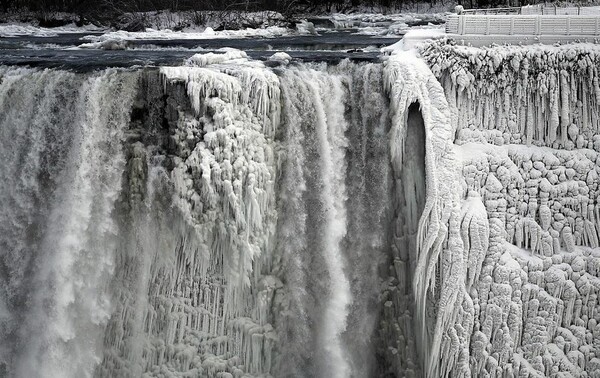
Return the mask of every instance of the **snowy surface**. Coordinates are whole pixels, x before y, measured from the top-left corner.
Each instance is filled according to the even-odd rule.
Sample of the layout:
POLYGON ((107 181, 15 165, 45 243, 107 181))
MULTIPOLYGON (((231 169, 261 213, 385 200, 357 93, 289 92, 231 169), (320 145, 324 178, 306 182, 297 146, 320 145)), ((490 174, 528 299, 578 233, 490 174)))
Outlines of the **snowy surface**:
POLYGON ((388 14, 358 13, 352 14, 334 14, 329 17, 336 29, 358 29, 357 34, 361 35, 384 36, 395 36, 402 35, 411 29, 418 28, 422 28, 426 29, 440 27, 432 24, 432 22, 438 24, 444 22, 449 13, 434 13, 426 14, 410 13, 388 14), (422 24, 418 26, 415 25, 422 24))
POLYGON ((388 46, 381 48, 381 51, 386 54, 393 54, 404 51, 415 49, 420 46, 423 42, 445 36, 444 28, 432 28, 434 27, 426 29, 412 29, 407 32, 400 41, 388 46))
POLYGON ((94 31, 101 31, 105 29, 90 25, 79 27, 74 24, 53 28, 47 28, 23 24, 7 24, 9 25, 0 24, 0 37, 30 36, 41 37, 52 37, 60 35, 58 34, 75 33, 82 33, 94 31))
POLYGON ((256 37, 271 38, 295 33, 294 31, 286 28, 275 26, 269 26, 271 27, 255 29, 249 28, 241 30, 230 30, 214 31, 210 26, 200 31, 189 31, 185 32, 173 31, 169 29, 159 30, 147 29, 143 32, 135 32, 119 31, 109 32, 99 36, 92 35, 83 37, 84 40, 95 42, 127 40, 177 40, 194 39, 237 38, 256 37))

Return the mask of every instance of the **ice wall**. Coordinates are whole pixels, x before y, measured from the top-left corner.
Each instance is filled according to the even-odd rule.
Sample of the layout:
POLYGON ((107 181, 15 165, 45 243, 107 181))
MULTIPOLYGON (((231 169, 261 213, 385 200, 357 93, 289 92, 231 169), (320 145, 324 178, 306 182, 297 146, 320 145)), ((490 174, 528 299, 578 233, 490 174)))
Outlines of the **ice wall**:
POLYGON ((134 106, 127 147, 127 165, 122 196, 118 204, 120 228, 123 237, 117 249, 118 258, 112 288, 116 308, 105 332, 103 358, 95 376, 175 376, 238 377, 242 376, 311 377, 371 376, 378 373, 377 357, 380 280, 379 271, 389 255, 390 201, 392 184, 387 133, 389 128, 388 103, 383 87, 383 70, 380 64, 308 64, 270 69, 234 49, 224 53, 196 56, 181 67, 162 67, 158 74, 147 73, 134 106))
MULTIPOLYGON (((159 85, 168 99, 162 115, 169 130, 163 145, 155 145, 156 141, 141 134, 130 155, 130 174, 129 185, 145 195, 141 198, 130 197, 135 225, 128 230, 129 242, 124 244, 120 253, 126 258, 118 268, 120 278, 115 283, 120 296, 129 299, 120 301, 121 311, 114 314, 105 339, 105 358, 97 372, 97 376, 161 376, 165 374, 194 374, 209 377, 247 374, 258 375, 269 374, 273 364, 271 352, 276 339, 269 315, 274 292, 282 283, 270 274, 276 220, 275 199, 276 160, 274 135, 279 124, 279 79, 259 63, 248 61, 239 56, 239 63, 222 65, 195 60, 185 67, 161 68, 159 85), (124 287, 121 282, 132 273, 137 281, 124 287)), ((145 100, 155 101, 150 92, 145 100)))
POLYGON ((442 360, 459 362, 448 366, 448 375, 545 377, 550 376, 599 377, 600 309, 597 298, 600 287, 598 263, 600 257, 598 219, 599 104, 598 67, 600 50, 594 45, 579 44, 564 46, 470 48, 455 46, 449 41, 439 41, 423 48, 421 55, 443 86, 450 106, 452 127, 455 131, 455 151, 463 171, 456 187, 460 192, 462 212, 457 224, 464 246, 466 264, 462 276, 470 301, 469 311, 459 311, 453 315, 454 325, 443 335, 442 360))

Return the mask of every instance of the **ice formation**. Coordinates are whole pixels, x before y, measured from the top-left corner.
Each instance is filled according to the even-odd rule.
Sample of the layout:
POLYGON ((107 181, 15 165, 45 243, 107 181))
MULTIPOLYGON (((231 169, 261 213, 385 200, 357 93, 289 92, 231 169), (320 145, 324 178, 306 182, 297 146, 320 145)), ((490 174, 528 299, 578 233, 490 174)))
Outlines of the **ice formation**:
POLYGON ((459 184, 465 204, 460 227, 468 263, 466 275, 471 311, 453 315, 456 331, 446 333, 447 352, 442 354, 445 360, 455 359, 461 363, 449 365, 448 375, 463 375, 469 367, 471 376, 598 376, 598 276, 595 266, 598 256, 597 166, 600 149, 598 143, 598 47, 584 44, 564 46, 469 48, 454 46, 450 41, 438 41, 423 48, 421 54, 443 86, 450 106, 452 125, 456 129, 455 150, 461 161, 462 175, 459 184))
POLYGON ((382 67, 376 64, 306 65, 275 73, 259 62, 248 60, 242 51, 228 50, 222 53, 193 56, 183 67, 163 67, 143 100, 153 104, 157 97, 167 96, 164 118, 168 122, 167 156, 156 155, 156 140, 145 141, 144 131, 131 150, 127 179, 128 193, 140 193, 126 200, 133 225, 127 225, 127 239, 117 251, 123 260, 114 276, 120 299, 105 335, 103 360, 96 372, 96 376, 133 375, 197 374, 209 377, 243 376, 320 376, 345 377, 356 372, 367 377, 377 370, 375 358, 379 286, 376 271, 386 257, 388 213, 391 184, 385 135, 388 126, 382 67), (365 102, 380 112, 360 111, 358 104, 365 102), (128 285, 118 284, 131 274, 137 278, 128 285), (370 213, 368 222, 358 208, 370 213), (349 191, 359 197, 349 199, 349 191))
MULTIPOLYGON (((388 358, 399 360, 393 367, 407 375, 440 376, 442 367, 449 367, 448 363, 442 360, 448 353, 441 347, 448 345, 441 340, 453 326, 454 316, 465 296, 465 263, 463 253, 463 244, 458 227, 460 219, 459 195, 452 187, 458 180, 458 169, 452 145, 453 130, 450 121, 449 109, 442 88, 425 63, 410 52, 393 55, 386 63, 386 88, 390 94, 392 125, 390 136, 391 159, 394 169, 394 176, 410 180, 418 176, 415 171, 402 176, 403 169, 416 169, 405 163, 412 160, 410 135, 413 122, 424 129, 424 154, 425 183, 417 186, 417 192, 425 190, 424 204, 416 205, 421 214, 415 211, 413 202, 420 202, 417 193, 407 192, 406 183, 398 185, 397 194, 407 202, 405 212, 397 218, 395 253, 400 254, 396 258, 398 280, 406 281, 403 275, 412 280, 412 292, 416 305, 414 314, 404 313, 402 320, 406 324, 398 324, 396 328, 405 329, 395 342, 402 350, 390 349, 388 358), (418 222, 417 228, 408 224, 402 229, 403 223, 418 222), (419 115, 423 118, 420 122, 413 118, 419 115), (418 361, 413 354, 416 346, 418 361), (403 241, 408 236, 409 242, 403 241)), ((395 299, 404 306, 396 306, 393 312, 397 318, 411 304, 395 299)))
MULTIPOLYGON (((163 29, 159 30, 148 28, 144 31, 136 32, 130 32, 121 30, 117 31, 112 31, 99 35, 88 35, 81 38, 85 40, 93 42, 118 41, 153 40, 192 40, 213 39, 217 38, 222 39, 249 38, 270 38, 298 34, 308 33, 308 31, 300 30, 297 32, 291 29, 279 26, 270 26, 262 28, 248 28, 237 30, 228 30, 214 31, 210 26, 201 31, 176 31, 168 29, 163 29)), ((40 33, 45 32, 36 30, 31 32, 27 29, 21 30, 5 29, 0 29, 0 34, 4 32, 7 36, 40 33)), ((53 36, 50 34, 45 34, 41 36, 53 36)))
POLYGON ((0 377, 349 377, 394 376, 455 377, 600 377, 600 288, 599 169, 600 163, 598 49, 592 45, 468 48, 443 40, 422 45, 418 53, 394 51, 381 62, 301 63, 280 52, 265 63, 252 60, 242 51, 229 49, 191 57, 182 66, 76 73, 55 69, 0 68, 0 206, 0 310, 0 377))

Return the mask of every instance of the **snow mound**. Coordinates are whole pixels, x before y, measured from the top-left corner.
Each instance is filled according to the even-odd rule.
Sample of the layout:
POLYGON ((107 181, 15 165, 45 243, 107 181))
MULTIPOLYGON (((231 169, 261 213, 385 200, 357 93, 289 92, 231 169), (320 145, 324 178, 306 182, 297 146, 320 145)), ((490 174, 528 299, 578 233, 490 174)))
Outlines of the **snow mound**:
POLYGON ((269 57, 269 61, 272 61, 279 62, 284 64, 288 64, 292 59, 292 57, 288 54, 284 52, 278 52, 269 57))
POLYGON ((125 50, 131 47, 130 41, 125 40, 121 40, 115 39, 117 40, 104 40, 106 41, 87 43, 81 44, 76 48, 83 49, 91 49, 114 50, 125 50))
POLYGON ((191 66, 195 66, 200 67, 207 66, 212 64, 216 64, 228 62, 238 60, 247 60, 247 54, 243 51, 235 49, 227 49, 221 53, 216 53, 196 54, 190 58, 186 61, 186 65, 191 66))
POLYGON ((306 20, 303 20, 296 24, 296 30, 297 30, 299 34, 310 35, 316 35, 318 34, 313 23, 306 20))
POLYGON ((427 41, 443 37, 445 34, 444 28, 432 28, 430 29, 416 29, 410 30, 404 35, 403 39, 389 46, 386 46, 381 49, 382 53, 393 54, 398 51, 404 51, 417 48, 423 43, 427 41))
POLYGON ((100 42, 108 40, 188 40, 217 39, 248 38, 252 37, 271 38, 292 34, 294 32, 287 28, 276 26, 272 26, 265 28, 258 28, 256 29, 250 28, 239 30, 228 30, 216 31, 209 27, 196 31, 179 32, 168 29, 158 30, 148 28, 146 31, 140 32, 114 31, 99 36, 93 35, 85 36, 81 39, 96 42, 100 42))
POLYGON ((0 37, 6 38, 9 37, 28 36, 39 37, 55 37, 60 34, 75 33, 79 33, 103 30, 95 26, 90 25, 79 27, 74 24, 53 28, 47 28, 23 24, 9 24, 7 25, 0 25, 0 37))

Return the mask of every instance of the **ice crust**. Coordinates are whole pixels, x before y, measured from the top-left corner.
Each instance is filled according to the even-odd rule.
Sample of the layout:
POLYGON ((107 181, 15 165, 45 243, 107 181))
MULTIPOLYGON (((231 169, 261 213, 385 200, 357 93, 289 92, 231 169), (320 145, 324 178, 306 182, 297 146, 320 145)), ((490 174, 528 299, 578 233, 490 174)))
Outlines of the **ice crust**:
MULTIPOLYGON (((600 95, 597 74, 599 48, 588 44, 557 46, 468 48, 455 46, 450 42, 439 41, 422 48, 421 55, 443 86, 449 105, 452 128, 456 132, 454 149, 461 171, 460 180, 454 183, 460 190, 462 212, 458 222, 448 221, 450 236, 454 227, 460 228, 464 266, 459 287, 464 287, 463 298, 445 311, 439 302, 438 310, 449 313, 449 327, 442 329, 440 370, 433 371, 429 376, 518 376, 529 377, 560 376, 599 377, 597 350, 600 314, 597 297, 600 283, 597 266, 600 253, 598 238, 598 163, 600 155, 598 115, 600 95)), ((449 242, 443 254, 461 254, 460 247, 449 242)))

